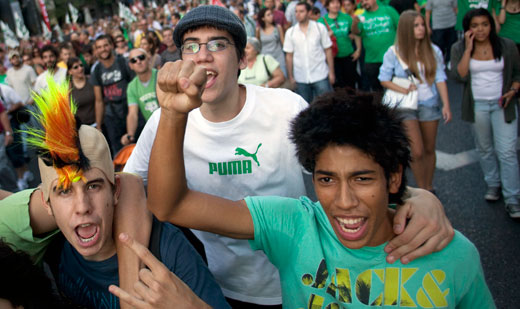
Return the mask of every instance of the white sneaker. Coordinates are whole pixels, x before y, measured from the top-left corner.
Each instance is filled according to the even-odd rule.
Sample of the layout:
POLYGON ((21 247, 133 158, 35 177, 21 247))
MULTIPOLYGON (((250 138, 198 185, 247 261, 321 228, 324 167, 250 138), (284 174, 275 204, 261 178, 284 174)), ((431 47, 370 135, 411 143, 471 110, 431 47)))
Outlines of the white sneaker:
POLYGON ((19 191, 21 191, 27 189, 29 186, 27 182, 22 178, 21 178, 17 180, 17 186, 19 191))
POLYGON ((23 175, 23 179, 28 183, 34 180, 34 176, 32 172, 28 171, 25 171, 23 175))

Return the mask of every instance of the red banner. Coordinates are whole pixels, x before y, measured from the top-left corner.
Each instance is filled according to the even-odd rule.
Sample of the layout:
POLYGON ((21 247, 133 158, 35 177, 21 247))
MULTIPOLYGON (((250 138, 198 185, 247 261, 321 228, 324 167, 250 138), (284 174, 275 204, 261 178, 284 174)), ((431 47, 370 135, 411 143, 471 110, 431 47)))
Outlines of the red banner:
POLYGON ((39 0, 39 3, 41 11, 42 16, 45 23, 48 29, 48 30, 52 32, 50 24, 50 21, 47 13, 45 4, 44 0, 39 0))

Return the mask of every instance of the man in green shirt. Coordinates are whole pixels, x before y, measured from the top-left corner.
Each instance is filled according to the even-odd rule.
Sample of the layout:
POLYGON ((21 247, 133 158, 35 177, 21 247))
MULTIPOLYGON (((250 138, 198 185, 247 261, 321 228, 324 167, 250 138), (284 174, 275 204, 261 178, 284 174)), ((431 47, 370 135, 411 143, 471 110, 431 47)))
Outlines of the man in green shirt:
POLYGON ((127 90, 128 112, 126 121, 127 129, 127 133, 121 137, 121 144, 126 145, 130 143, 134 143, 137 139, 135 134, 145 125, 139 123, 140 117, 138 110, 140 110, 142 118, 147 121, 152 114, 159 106, 157 101, 155 88, 157 75, 157 70, 150 67, 150 58, 147 52, 139 47, 131 51, 129 57, 129 66, 137 75, 129 84, 127 90))
POLYGON ((362 69, 362 73, 368 84, 367 87, 371 89, 362 89, 365 90, 382 91, 382 88, 377 77, 379 73, 379 69, 382 63, 384 54, 389 47, 393 45, 399 19, 399 15, 395 9, 389 6, 382 4, 378 4, 376 0, 362 0, 362 5, 365 10, 365 12, 359 16, 360 21, 357 26, 353 25, 353 33, 359 33, 362 39, 363 45, 365 49, 365 54, 364 65, 362 69))

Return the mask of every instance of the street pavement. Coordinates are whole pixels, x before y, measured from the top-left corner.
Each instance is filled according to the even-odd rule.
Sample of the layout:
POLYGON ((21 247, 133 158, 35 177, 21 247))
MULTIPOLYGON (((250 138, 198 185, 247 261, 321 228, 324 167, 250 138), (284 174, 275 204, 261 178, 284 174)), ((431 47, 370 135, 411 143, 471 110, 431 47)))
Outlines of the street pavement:
MULTIPOLYGON (((439 126, 437 145, 438 159, 434 182, 437 194, 444 206, 447 215, 455 229, 461 232, 474 243, 480 253, 482 264, 487 282, 498 308, 520 308, 520 231, 520 221, 511 219, 504 209, 504 203, 502 199, 493 203, 486 202, 483 197, 486 189, 486 185, 474 149, 474 143, 469 124, 461 120, 461 104, 462 86, 449 81, 448 86, 453 119, 451 123, 439 126)), ((30 169, 38 176, 37 162, 34 158, 30 163, 30 169)), ((409 184, 414 185, 413 175, 408 173, 409 184)), ((38 185, 38 177, 35 177, 32 186, 38 185)))

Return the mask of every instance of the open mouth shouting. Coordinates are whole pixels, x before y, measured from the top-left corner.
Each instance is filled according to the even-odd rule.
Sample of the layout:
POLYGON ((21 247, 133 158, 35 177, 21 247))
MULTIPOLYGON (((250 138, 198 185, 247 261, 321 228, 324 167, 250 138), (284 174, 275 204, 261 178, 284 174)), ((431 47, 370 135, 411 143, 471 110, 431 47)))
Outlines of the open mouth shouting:
POLYGON ((367 217, 335 217, 335 220, 338 227, 338 231, 345 240, 354 241, 359 239, 363 237, 365 230, 367 221, 367 217))
POLYGON ((90 247, 96 244, 98 239, 99 239, 99 226, 93 223, 86 223, 78 225, 75 229, 76 235, 79 241, 79 245, 83 247, 90 247))

